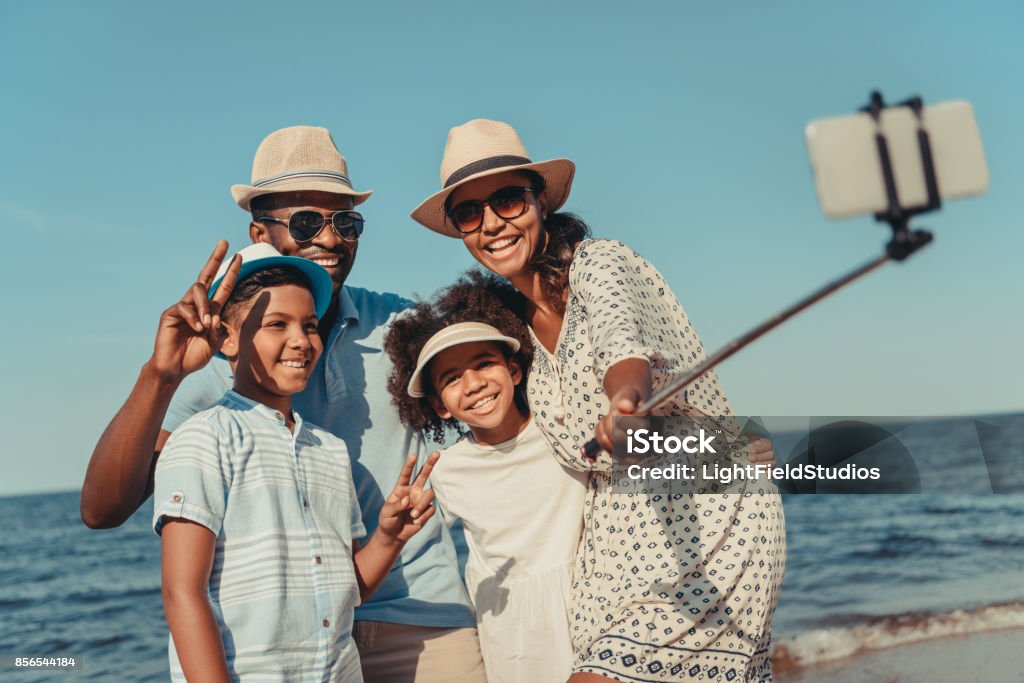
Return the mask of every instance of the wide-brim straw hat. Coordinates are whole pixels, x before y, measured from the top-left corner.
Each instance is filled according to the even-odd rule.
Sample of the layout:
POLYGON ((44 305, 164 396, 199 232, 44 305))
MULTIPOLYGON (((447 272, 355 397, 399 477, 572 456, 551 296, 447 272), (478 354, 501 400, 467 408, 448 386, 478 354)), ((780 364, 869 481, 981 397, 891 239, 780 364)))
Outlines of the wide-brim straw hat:
POLYGON ((413 219, 438 233, 457 238, 462 236, 448 220, 445 210, 445 203, 452 192, 461 185, 476 179, 509 171, 524 170, 534 171, 544 178, 548 212, 556 211, 564 204, 569 194, 575 170, 574 162, 563 158, 537 162, 532 161, 514 129, 507 123, 483 119, 476 119, 451 129, 448 136, 440 172, 442 189, 430 197, 411 213, 413 219))
POLYGON ((252 199, 263 195, 285 192, 318 191, 353 197, 353 205, 357 205, 369 198, 373 191, 360 192, 353 189, 348 172, 346 160, 337 148, 327 128, 304 126, 294 126, 275 131, 266 137, 259 146, 254 157, 251 185, 238 184, 231 186, 232 197, 243 210, 250 211, 252 199))

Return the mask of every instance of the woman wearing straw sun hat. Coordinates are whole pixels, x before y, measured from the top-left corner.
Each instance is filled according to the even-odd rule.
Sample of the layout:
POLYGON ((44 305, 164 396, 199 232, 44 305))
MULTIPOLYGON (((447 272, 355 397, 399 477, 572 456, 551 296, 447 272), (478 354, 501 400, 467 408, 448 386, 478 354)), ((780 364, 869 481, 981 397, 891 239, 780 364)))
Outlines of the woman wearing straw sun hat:
MULTIPOLYGON (((575 166, 568 158, 533 162, 512 126, 497 121, 474 120, 450 130, 441 166, 441 189, 416 208, 411 217, 437 233, 461 240, 480 265, 509 280, 521 296, 511 304, 527 323, 536 349, 527 384, 531 410, 555 455, 564 465, 592 473, 573 583, 574 683, 607 678, 622 681, 678 680, 685 676, 707 680, 764 680, 772 676, 768 652, 772 619, 785 566, 785 536, 781 502, 769 488, 754 490, 765 495, 675 493, 656 503, 653 496, 613 489, 611 446, 612 417, 634 414, 636 406, 668 380, 700 362, 705 355, 699 338, 661 274, 647 261, 620 242, 589 238, 589 229, 576 215, 558 212, 569 197, 575 166), (581 446, 595 435, 605 451, 592 461, 581 455, 581 446)), ((658 410, 660 415, 733 415, 715 374, 708 373, 658 410)), ((762 440, 750 446, 752 462, 772 460, 771 444, 762 440)))

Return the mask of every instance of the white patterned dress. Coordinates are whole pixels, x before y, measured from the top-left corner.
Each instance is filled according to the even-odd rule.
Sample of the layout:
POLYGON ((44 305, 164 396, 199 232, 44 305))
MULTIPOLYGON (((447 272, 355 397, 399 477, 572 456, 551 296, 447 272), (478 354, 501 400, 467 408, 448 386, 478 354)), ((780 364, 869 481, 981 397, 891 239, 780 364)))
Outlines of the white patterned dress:
MULTIPOLYGON (((574 671, 595 673, 622 681, 698 680, 703 681, 770 680, 772 667, 768 656, 772 619, 783 577, 786 556, 784 521, 780 498, 771 485, 757 480, 743 485, 738 493, 694 493, 691 486, 672 487, 666 496, 614 486, 611 458, 604 452, 592 463, 579 454, 584 443, 592 438, 598 417, 610 411, 602 381, 607 368, 626 358, 646 358, 651 364, 654 390, 705 358, 703 347, 679 303, 660 274, 651 264, 620 242, 589 239, 579 245, 570 268, 566 317, 553 355, 534 337, 536 350, 527 388, 533 414, 560 461, 571 468, 594 471, 585 503, 584 535, 578 552, 573 581, 572 639, 575 652, 574 671)), ((689 405, 708 416, 728 416, 733 414, 714 372, 705 375, 655 413, 686 416, 689 405)))

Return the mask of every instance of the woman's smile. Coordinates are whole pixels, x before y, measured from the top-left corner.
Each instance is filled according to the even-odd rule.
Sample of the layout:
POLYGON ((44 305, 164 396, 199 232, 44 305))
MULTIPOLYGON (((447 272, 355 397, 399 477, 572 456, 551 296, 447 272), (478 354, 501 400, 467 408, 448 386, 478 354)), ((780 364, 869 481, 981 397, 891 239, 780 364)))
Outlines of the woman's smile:
POLYGON ((490 242, 483 248, 495 258, 499 259, 509 256, 523 239, 518 235, 506 235, 490 242))

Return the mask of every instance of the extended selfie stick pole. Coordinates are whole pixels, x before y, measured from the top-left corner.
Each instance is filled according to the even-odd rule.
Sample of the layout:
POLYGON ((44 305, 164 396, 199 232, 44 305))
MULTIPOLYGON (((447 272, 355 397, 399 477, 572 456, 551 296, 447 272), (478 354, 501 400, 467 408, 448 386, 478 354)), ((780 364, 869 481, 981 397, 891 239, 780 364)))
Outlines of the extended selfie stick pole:
MULTIPOLYGON (((658 407, 709 371, 751 343, 799 313, 850 283, 875 270, 889 261, 902 261, 934 238, 927 230, 909 230, 908 223, 911 216, 938 209, 941 205, 928 135, 921 124, 922 101, 918 96, 896 106, 909 106, 918 118, 917 133, 929 202, 921 206, 904 209, 899 203, 886 139, 879 126, 875 136, 887 194, 888 210, 875 215, 877 221, 888 223, 894 232, 884 254, 830 283, 730 342, 688 372, 674 379, 637 407, 637 413, 644 414, 658 407)), ((871 96, 871 103, 862 110, 870 114, 878 125, 884 105, 880 94, 876 91, 871 96)), ((595 439, 590 439, 582 450, 584 457, 593 460, 602 449, 595 439)))

